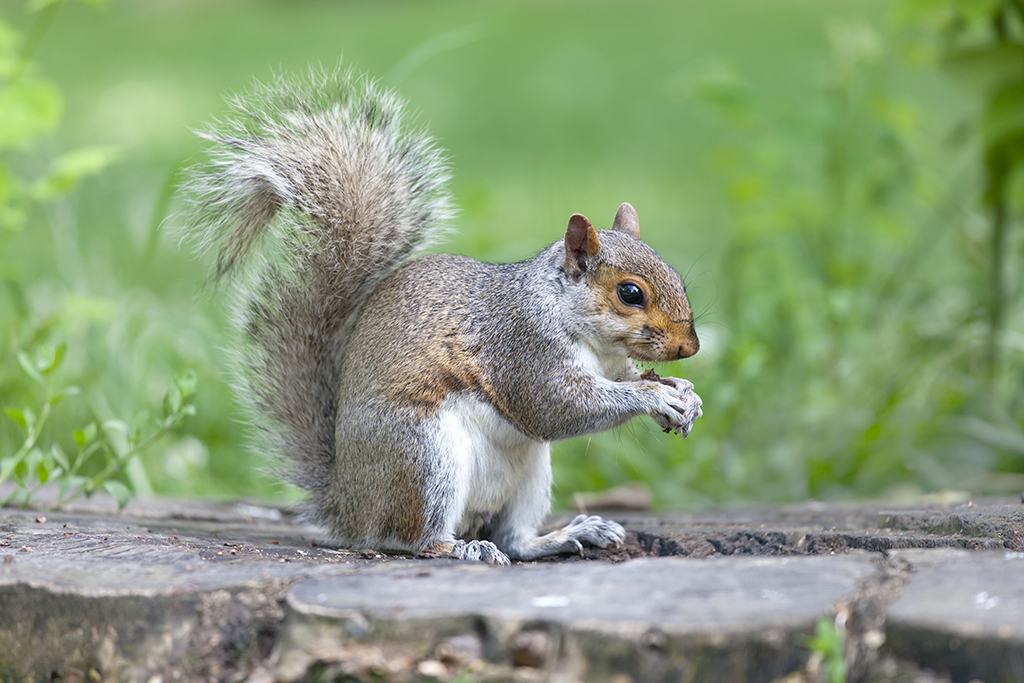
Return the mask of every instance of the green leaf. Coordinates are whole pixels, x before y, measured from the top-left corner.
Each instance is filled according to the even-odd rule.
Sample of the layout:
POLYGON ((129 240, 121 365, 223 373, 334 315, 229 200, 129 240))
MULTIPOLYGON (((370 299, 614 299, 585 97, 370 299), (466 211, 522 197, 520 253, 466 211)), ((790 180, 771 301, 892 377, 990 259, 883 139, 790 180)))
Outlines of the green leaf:
POLYGON ((60 466, 63 471, 70 471, 70 463, 68 460, 66 455, 58 444, 54 443, 51 447, 49 457, 60 466))
POLYGON ((47 384, 45 379, 40 373, 36 363, 26 354, 23 352, 18 352, 17 356, 19 364, 28 375, 38 383, 44 386, 47 384))
POLYGON ((41 450, 37 447, 31 450, 25 459, 26 465, 29 470, 35 469, 36 466, 45 459, 41 450))
POLYGON ((62 477, 59 482, 58 499, 59 500, 63 498, 66 491, 70 489, 81 489, 88 482, 88 478, 77 475, 72 476, 62 477))
POLYGON ((129 431, 127 424, 120 420, 116 419, 111 419, 103 422, 102 427, 105 432, 115 431, 127 435, 129 431))
POLYGON ((54 351, 53 356, 43 374, 48 374, 58 369, 61 365, 66 357, 67 347, 66 341, 61 341, 56 347, 54 351))
POLYGON ((50 471, 45 460, 40 462, 36 465, 35 470, 37 476, 40 483, 44 483, 48 480, 50 475, 50 471))
POLYGON ((30 428, 27 420, 24 414, 19 410, 12 408, 8 408, 7 411, 8 415, 26 432, 26 434, 30 433, 30 428))
POLYGON ((164 394, 163 405, 163 413, 166 418, 178 412, 182 403, 182 399, 180 391, 171 389, 164 394))
POLYGON ((20 411, 26 423, 29 436, 36 425, 36 415, 27 405, 20 411))
POLYGON ((126 424, 119 420, 108 420, 103 423, 103 429, 106 440, 112 451, 120 458, 125 457, 129 450, 129 442, 128 440, 129 430, 126 424))
POLYGON ((82 179, 95 175, 117 160, 120 155, 120 148, 95 146, 80 149, 59 157, 53 162, 47 175, 36 182, 32 190, 32 197, 39 201, 44 201, 67 193, 74 189, 82 179))
POLYGON ((14 471, 17 465, 22 459, 12 456, 11 456, 6 458, 0 459, 0 482, 4 481, 10 477, 14 471))
POLYGON ((69 386, 61 391, 56 393, 51 400, 52 405, 55 405, 65 398, 79 395, 81 392, 80 388, 76 386, 69 386))
POLYGON ((180 374, 175 378, 175 382, 181 393, 183 398, 187 398, 195 393, 197 384, 197 375, 193 370, 189 369, 180 374))
POLYGON ((26 147, 36 138, 55 129, 61 118, 63 105, 60 93, 53 84, 43 81, 29 81, 24 79, 13 83, 7 83, 0 91, 0 150, 26 147))
POLYGON ((131 497, 131 491, 122 482, 115 480, 104 481, 102 486, 110 495, 114 497, 117 502, 119 509, 123 509, 128 503, 131 497))

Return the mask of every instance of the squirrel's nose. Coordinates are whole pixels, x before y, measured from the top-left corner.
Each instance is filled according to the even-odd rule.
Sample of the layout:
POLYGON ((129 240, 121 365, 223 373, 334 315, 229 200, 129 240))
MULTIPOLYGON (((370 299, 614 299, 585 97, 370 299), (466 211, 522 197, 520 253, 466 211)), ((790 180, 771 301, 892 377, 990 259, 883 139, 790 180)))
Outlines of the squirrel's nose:
POLYGON ((673 360, 683 359, 695 355, 699 350, 699 340, 695 335, 692 339, 685 342, 678 347, 675 358, 673 360))

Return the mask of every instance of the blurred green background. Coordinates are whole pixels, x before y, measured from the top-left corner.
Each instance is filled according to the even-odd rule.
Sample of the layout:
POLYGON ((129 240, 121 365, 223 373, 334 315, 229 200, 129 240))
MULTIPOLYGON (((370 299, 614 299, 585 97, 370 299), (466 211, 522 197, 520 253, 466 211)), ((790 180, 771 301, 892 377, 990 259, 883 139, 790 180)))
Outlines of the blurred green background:
MULTIPOLYGON (((251 456, 226 372, 227 309, 221 293, 202 288, 209 266, 177 243, 170 228, 180 223, 174 190, 181 168, 202 158, 195 129, 225 111, 223 96, 280 73, 343 62, 399 90, 452 156, 459 231, 443 249, 495 261, 526 259, 560 236, 574 211, 607 228, 621 201, 638 208, 644 238, 685 276, 703 344, 699 355, 658 370, 692 379, 704 401, 704 415, 684 442, 665 435, 646 417, 615 431, 554 446, 555 500, 639 479, 664 506, 806 499, 954 497, 1024 490, 1024 310, 1019 291, 1024 61, 1021 3, 955 0, 574 0, 51 3, 1 2, 0 181, 0 407, 37 405, 42 395, 17 362, 17 353, 68 342, 60 380, 82 388, 55 408, 40 439, 74 452, 73 431, 89 421, 118 418, 131 424, 157 408, 173 375, 190 368, 198 375, 197 413, 121 475, 135 491, 182 495, 289 496, 251 456)), ((14 419, 0 415, 0 458, 17 450, 22 438, 14 419)))

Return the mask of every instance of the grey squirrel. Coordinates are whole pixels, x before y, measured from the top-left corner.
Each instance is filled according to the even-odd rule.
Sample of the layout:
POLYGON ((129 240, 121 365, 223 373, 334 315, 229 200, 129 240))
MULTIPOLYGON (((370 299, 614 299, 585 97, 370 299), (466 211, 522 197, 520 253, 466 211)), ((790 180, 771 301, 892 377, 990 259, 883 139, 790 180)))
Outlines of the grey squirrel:
POLYGON ((601 517, 580 515, 562 529, 538 537, 538 529, 551 506, 550 442, 612 428, 646 413, 663 429, 687 436, 702 403, 688 380, 640 374, 632 362, 672 361, 693 355, 700 347, 681 276, 639 239, 638 216, 630 204, 621 204, 610 230, 597 231, 580 213, 570 217, 564 237, 527 261, 494 265, 455 255, 416 255, 440 236, 453 213, 447 161, 427 134, 407 128, 402 100, 351 72, 314 70, 298 82, 281 77, 229 102, 233 112, 199 134, 211 143, 209 163, 193 171, 188 185, 192 206, 187 227, 202 249, 216 250, 215 278, 236 274, 239 322, 243 335, 240 383, 258 427, 254 440, 284 463, 284 477, 309 492, 312 518, 329 530, 336 542, 349 547, 454 553, 457 557, 499 564, 581 549, 581 541, 603 547, 623 541, 623 527, 601 517))

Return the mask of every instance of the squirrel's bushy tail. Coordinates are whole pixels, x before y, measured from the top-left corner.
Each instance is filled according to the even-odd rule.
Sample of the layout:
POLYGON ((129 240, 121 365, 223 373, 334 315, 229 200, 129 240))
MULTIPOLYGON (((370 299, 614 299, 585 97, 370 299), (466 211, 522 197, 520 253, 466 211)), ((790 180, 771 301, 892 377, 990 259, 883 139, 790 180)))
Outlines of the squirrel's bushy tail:
POLYGON ((193 170, 185 186, 192 206, 187 230, 203 249, 216 250, 215 278, 237 274, 240 322, 245 339, 239 370, 241 388, 255 409, 261 447, 284 459, 288 478, 319 498, 330 493, 340 362, 355 313, 384 276, 440 235, 452 212, 446 160, 428 135, 403 128, 404 104, 398 97, 347 71, 313 71, 300 81, 279 77, 270 85, 257 85, 251 93, 230 99, 231 114, 199 134, 211 143, 209 164, 193 170))

